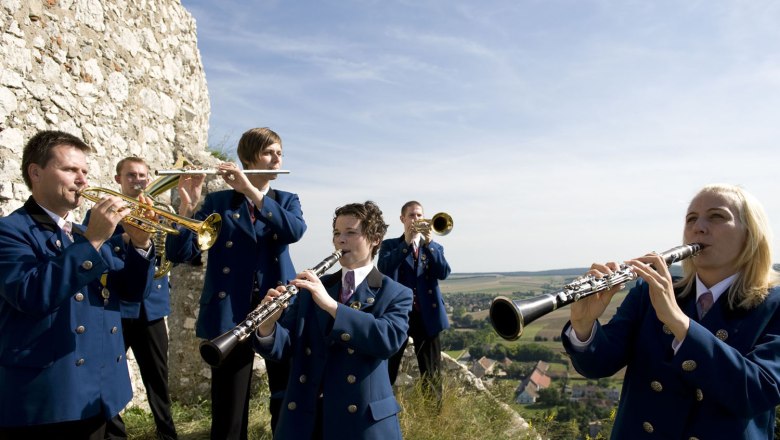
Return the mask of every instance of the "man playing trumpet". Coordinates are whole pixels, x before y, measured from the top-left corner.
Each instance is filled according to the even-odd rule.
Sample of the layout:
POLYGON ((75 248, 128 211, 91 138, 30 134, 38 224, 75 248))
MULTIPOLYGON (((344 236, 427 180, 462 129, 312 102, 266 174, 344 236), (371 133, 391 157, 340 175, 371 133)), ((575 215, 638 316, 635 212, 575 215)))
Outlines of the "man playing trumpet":
MULTIPOLYGON (((167 274, 153 281, 150 292, 142 303, 121 301, 122 324, 125 351, 132 348, 145 387, 150 408, 155 421, 158 439, 163 440, 172 440, 178 438, 172 417, 170 396, 168 384, 168 336, 165 318, 170 312, 170 293, 169 278, 167 274)), ((136 199, 142 195, 149 182, 149 167, 142 158, 131 156, 117 162, 114 179, 120 186, 123 195, 136 199)), ((105 439, 127 439, 127 433, 121 416, 118 415, 107 423, 105 439)), ((118 225, 111 240, 119 245, 128 238, 124 226, 118 225)), ((89 210, 83 223, 88 224, 91 214, 89 210)))
POLYGON ((82 203, 81 191, 87 186, 87 155, 92 149, 76 136, 57 131, 42 131, 31 138, 23 149, 22 168, 23 180, 33 194, 24 205, 0 221, 0 391, 0 439, 68 438, 102 440, 106 422, 117 414, 131 400, 132 392, 125 356, 119 300, 139 302, 148 290, 154 269, 150 233, 128 227, 128 248, 118 253, 107 244, 117 225, 129 212, 121 198, 110 196, 98 200, 92 208, 92 221, 86 228, 74 222, 72 211, 82 203))
MULTIPOLYGON (((420 372, 425 385, 440 401, 441 395, 440 371, 441 367, 441 346, 438 336, 441 331, 450 328, 438 281, 446 279, 451 270, 444 255, 443 247, 432 240, 432 225, 428 222, 424 222, 423 206, 418 201, 409 201, 402 206, 400 219, 404 226, 404 234, 397 238, 387 239, 382 242, 379 253, 378 270, 413 290, 414 302, 409 318, 409 334, 412 338, 420 372)), ((399 351, 389 360, 389 369, 391 384, 395 381, 408 340, 405 340, 399 351)))

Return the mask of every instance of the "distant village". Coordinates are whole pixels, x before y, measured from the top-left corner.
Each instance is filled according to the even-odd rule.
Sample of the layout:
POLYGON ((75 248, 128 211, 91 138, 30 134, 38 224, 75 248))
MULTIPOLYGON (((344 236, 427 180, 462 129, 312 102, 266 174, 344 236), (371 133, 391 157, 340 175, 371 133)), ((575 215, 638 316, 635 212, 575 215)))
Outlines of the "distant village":
MULTIPOLYGON (((560 374, 549 374, 549 363, 542 361, 538 361, 530 374, 520 380, 515 390, 514 401, 519 404, 532 404, 537 403, 541 390, 549 388, 552 384, 553 380, 568 379, 560 374)), ((567 385, 563 391, 569 401, 587 403, 594 406, 605 408, 614 406, 619 399, 620 390, 613 387, 603 387, 595 385, 567 385)), ((456 361, 468 368, 474 375, 488 384, 496 378, 505 378, 508 367, 513 361, 508 358, 498 361, 484 356, 473 361, 467 352, 456 361)))

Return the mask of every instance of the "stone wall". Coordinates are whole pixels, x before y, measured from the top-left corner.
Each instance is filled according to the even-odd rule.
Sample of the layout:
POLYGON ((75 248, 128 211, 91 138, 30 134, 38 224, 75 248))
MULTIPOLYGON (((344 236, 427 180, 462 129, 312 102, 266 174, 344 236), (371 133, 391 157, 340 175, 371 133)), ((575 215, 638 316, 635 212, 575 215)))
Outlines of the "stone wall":
MULTIPOLYGON (((0 169, 0 215, 5 215, 22 205, 30 194, 21 177, 20 165, 24 142, 41 129, 59 129, 83 138, 95 149, 89 160, 91 185, 116 188, 113 178, 115 163, 124 156, 135 155, 145 158, 153 170, 170 167, 179 155, 210 166, 216 161, 207 152, 208 119, 210 108, 204 72, 197 46, 195 21, 178 0, 0 0, 0 169)), ((169 320, 171 331, 171 380, 173 388, 189 398, 209 388, 204 366, 198 355, 193 326, 202 279, 198 269, 174 268, 173 312, 169 320)), ((135 404, 146 400, 142 384, 135 379, 135 404)), ((76 217, 81 218, 91 203, 87 202, 76 217)))

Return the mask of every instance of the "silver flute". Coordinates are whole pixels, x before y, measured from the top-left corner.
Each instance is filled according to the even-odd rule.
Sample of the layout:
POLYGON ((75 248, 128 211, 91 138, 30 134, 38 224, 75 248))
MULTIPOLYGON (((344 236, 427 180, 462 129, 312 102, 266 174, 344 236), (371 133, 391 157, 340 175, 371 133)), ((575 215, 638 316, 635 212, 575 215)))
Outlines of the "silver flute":
MULTIPOLYGON (((211 340, 203 340, 200 345, 200 353, 203 359, 211 366, 219 366, 230 352, 240 343, 244 341, 262 325, 271 315, 287 306, 294 296, 298 294, 298 289, 292 285, 286 285, 283 293, 271 301, 259 305, 247 315, 245 319, 231 330, 211 340)), ((318 278, 329 269, 342 257, 342 250, 337 250, 311 269, 318 278)))
MULTIPOLYGON (((154 174, 159 176, 176 175, 196 175, 200 174, 209 175, 222 175, 224 171, 216 169, 172 169, 170 170, 156 170, 154 174)), ((250 170, 237 170, 246 175, 261 174, 290 174, 290 170, 264 170, 252 169, 250 170)))

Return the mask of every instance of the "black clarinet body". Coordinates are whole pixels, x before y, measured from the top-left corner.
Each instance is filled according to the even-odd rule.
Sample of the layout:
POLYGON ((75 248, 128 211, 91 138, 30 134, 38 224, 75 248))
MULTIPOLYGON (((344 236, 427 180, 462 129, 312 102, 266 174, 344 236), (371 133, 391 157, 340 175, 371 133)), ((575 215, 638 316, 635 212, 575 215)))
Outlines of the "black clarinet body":
MULTIPOLYGON (((295 286, 287 285, 283 294, 277 297, 272 301, 259 305, 248 314, 246 318, 232 329, 213 339, 201 341, 199 349, 202 357, 209 365, 216 367, 220 365, 228 354, 240 343, 246 340, 253 333, 273 314, 287 305, 299 291, 295 286)), ((342 255, 342 250, 337 250, 311 269, 318 278, 322 275, 336 263, 342 255)))
MULTIPOLYGON (((522 300, 513 300, 507 297, 501 296, 494 298, 491 304, 489 314, 491 323, 498 335, 507 340, 517 340, 522 334, 525 326, 537 319, 551 312, 588 296, 634 280, 636 276, 630 266, 621 265, 619 269, 608 276, 601 278, 596 278, 591 275, 580 277, 567 284, 558 292, 544 294, 533 298, 522 300)), ((667 266, 695 255, 704 247, 700 244, 692 243, 675 247, 659 254, 664 260, 667 266)))

